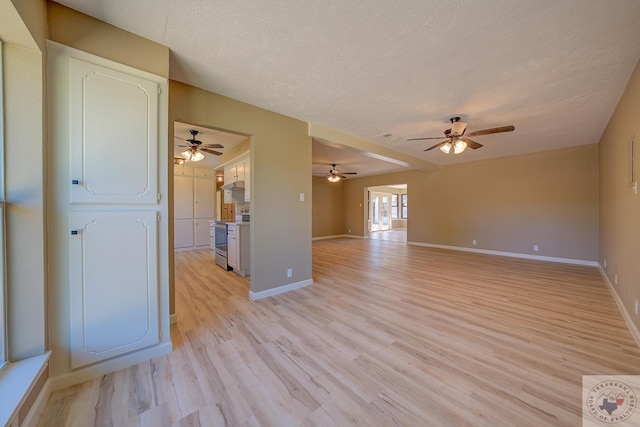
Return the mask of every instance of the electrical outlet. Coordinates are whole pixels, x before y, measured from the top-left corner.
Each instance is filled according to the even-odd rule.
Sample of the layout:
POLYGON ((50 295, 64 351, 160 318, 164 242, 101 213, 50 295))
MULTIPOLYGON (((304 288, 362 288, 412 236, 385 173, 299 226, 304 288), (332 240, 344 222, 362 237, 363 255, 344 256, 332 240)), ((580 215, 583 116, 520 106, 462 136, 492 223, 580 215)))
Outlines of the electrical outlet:
POLYGON ((637 317, 638 313, 638 300, 635 300, 635 314, 637 317))
POLYGON ((300 193, 299 196, 300 203, 301 201, 302 203, 305 199, 305 197, 304 193, 300 193))
POLYGON ((472 243, 474 246, 477 245, 477 241, 474 239, 472 242, 472 243))
POLYGON ((539 250, 539 246, 537 245, 533 245, 533 250, 534 252, 538 252, 539 250))
POLYGON ((608 260, 604 259, 604 268, 608 267, 607 266, 607 261, 608 260))
POLYGON ((348 232, 349 233, 351 233, 351 229, 349 227, 348 232))
POLYGON ((292 277, 292 268, 288 268, 290 269, 287 269, 287 277, 290 278, 292 277))
POLYGON ((615 274, 614 278, 614 282, 617 286, 618 282, 618 276, 619 275, 615 274))

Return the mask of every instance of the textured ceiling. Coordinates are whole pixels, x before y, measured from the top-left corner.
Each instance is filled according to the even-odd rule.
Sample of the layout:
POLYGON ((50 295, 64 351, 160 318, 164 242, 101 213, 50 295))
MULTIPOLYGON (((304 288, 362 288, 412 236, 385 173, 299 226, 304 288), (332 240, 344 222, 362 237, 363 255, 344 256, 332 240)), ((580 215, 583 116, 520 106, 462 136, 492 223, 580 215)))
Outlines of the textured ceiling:
POLYGON ((342 131, 437 164, 478 160, 577 145, 597 143, 640 55, 640 0, 399 0, 333 0, 317 1, 295 0, 250 1, 194 0, 60 0, 63 4, 171 48, 171 78, 264 108, 342 131), (423 152, 433 141, 406 142, 406 138, 441 135, 451 116, 460 115, 470 131, 512 124, 517 129, 510 134, 488 135, 476 138, 485 147, 456 156, 443 154, 438 150, 423 152))

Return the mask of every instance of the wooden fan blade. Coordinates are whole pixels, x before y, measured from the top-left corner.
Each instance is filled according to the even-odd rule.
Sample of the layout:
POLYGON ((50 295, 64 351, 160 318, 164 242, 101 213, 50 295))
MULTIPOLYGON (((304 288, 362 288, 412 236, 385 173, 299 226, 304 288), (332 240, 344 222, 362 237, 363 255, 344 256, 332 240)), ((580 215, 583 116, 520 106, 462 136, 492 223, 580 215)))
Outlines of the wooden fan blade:
POLYGON ((480 136, 484 135, 491 134, 506 132, 510 132, 514 130, 516 128, 512 125, 508 126, 493 128, 471 132, 468 134, 465 135, 471 137, 476 136, 480 136))
POLYGON ((189 147, 191 146, 183 145, 177 145, 180 147, 189 147))
POLYGON ((425 152, 439 147, 443 145, 448 142, 448 140, 439 143, 424 150, 425 152))
POLYGON ((354 172, 340 172, 341 174, 346 175, 355 175, 358 173, 354 172))
POLYGON ((463 141, 468 144, 467 145, 467 146, 472 149, 477 149, 482 147, 483 145, 467 138, 458 138, 458 139, 463 141))
POLYGON ((441 137, 430 137, 416 138, 412 138, 406 140, 408 141, 427 140, 432 139, 445 139, 449 137, 443 136, 441 137))
POLYGON ((201 148, 198 150, 204 152, 209 153, 215 155, 222 155, 223 153, 217 151, 211 150, 207 148, 201 148))
POLYGON ((224 146, 218 143, 213 143, 215 144, 207 144, 203 145, 203 147, 210 148, 215 148, 220 149, 224 148, 224 146))

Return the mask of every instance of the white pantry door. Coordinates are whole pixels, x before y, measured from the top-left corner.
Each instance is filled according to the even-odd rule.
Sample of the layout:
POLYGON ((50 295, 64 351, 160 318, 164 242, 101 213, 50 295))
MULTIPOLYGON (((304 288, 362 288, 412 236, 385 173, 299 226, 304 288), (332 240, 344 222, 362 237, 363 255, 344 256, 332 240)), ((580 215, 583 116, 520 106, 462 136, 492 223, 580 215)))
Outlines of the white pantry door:
POLYGON ((157 245, 157 218, 155 212, 124 212, 71 212, 69 244, 71 258, 70 279, 72 342, 71 364, 72 369, 158 343, 158 282, 156 249, 157 245))
POLYGON ((49 57, 51 74, 50 97, 51 148, 53 159, 49 175, 53 182, 50 193, 51 266, 52 345, 69 353, 67 358, 59 350, 53 363, 57 374, 67 369, 73 370, 129 354, 134 359, 134 352, 167 342, 168 310, 165 299, 168 287, 166 267, 167 223, 166 173, 161 168, 167 160, 166 123, 166 79, 68 48, 52 44, 49 57))

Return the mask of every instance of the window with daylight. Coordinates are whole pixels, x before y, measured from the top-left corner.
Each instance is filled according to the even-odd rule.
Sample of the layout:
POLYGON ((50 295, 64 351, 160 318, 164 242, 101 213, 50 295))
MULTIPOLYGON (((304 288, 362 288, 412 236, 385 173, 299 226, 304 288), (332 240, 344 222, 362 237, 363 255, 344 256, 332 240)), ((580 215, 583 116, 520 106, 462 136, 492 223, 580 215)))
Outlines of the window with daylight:
POLYGON ((4 104, 3 91, 3 65, 2 60, 3 56, 2 43, 0 39, 0 369, 5 365, 7 360, 6 337, 6 307, 5 270, 4 262, 5 258, 5 223, 4 216, 5 212, 4 197, 4 116, 3 106, 4 104))
POLYGON ((398 194, 392 194, 391 199, 392 200, 391 207, 392 219, 397 219, 398 217, 398 194))
POLYGON ((402 219, 406 219, 407 217, 407 194, 402 194, 401 201, 401 213, 402 211, 401 217, 402 219))

